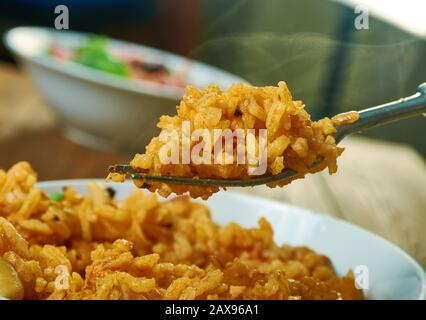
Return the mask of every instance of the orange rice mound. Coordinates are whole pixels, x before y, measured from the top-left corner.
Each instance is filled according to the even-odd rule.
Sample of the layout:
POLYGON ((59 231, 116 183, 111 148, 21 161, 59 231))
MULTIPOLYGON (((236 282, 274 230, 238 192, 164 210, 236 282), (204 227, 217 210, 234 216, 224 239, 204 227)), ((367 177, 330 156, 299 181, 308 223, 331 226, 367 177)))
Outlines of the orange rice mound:
MULTIPOLYGON (((232 85, 226 93, 215 85, 210 85, 202 90, 188 86, 181 102, 177 107, 177 116, 162 116, 157 126, 163 131, 170 130, 177 130, 181 138, 183 121, 190 121, 191 131, 198 129, 208 129, 210 133, 215 129, 267 129, 267 165, 266 174, 276 175, 286 169, 293 169, 299 173, 298 178, 302 178, 309 172, 316 172, 328 167, 330 175, 337 170, 336 159, 343 152, 343 148, 337 147, 333 135, 336 131, 336 126, 356 121, 359 116, 356 112, 341 114, 330 119, 326 118, 314 122, 304 108, 302 101, 294 101, 285 82, 280 81, 277 86, 256 87, 241 83, 232 85), (313 170, 308 170, 308 165, 314 162, 319 157, 324 157, 324 162, 313 170)), ((211 164, 194 164, 192 160, 190 164, 163 164, 160 160, 159 151, 167 142, 155 136, 148 145, 144 154, 136 154, 130 164, 141 172, 153 175, 163 175, 233 179, 248 179, 248 164, 221 164, 215 163, 212 155, 211 164)), ((191 196, 206 199, 213 193, 218 191, 218 187, 191 186, 135 180, 136 186, 147 188, 152 191, 157 191, 164 197, 172 193, 181 194, 188 192, 191 196)), ((122 181, 126 178, 120 174, 109 174, 114 181, 122 181)), ((292 178, 269 187, 282 186, 291 182, 292 178)), ((191 140, 190 150, 199 142, 191 140)), ((236 147, 234 147, 234 159, 236 159, 236 147)), ((217 140, 210 143, 213 147, 217 140)), ((178 143, 182 144, 182 137, 178 143)))
POLYGON ((264 219, 260 219, 257 227, 245 228, 233 223, 221 227, 212 221, 210 212, 206 206, 185 197, 160 202, 154 194, 137 189, 122 202, 118 202, 101 185, 90 183, 86 197, 81 195, 71 188, 64 188, 62 199, 54 200, 36 186, 36 175, 28 163, 22 162, 14 166, 7 172, 0 170, 0 272, 0 281, 9 278, 9 286, 0 285, 0 294, 16 299, 363 299, 363 291, 355 289, 353 276, 350 272, 344 277, 337 277, 329 259, 305 247, 278 246, 273 240, 273 232, 270 224, 264 219))

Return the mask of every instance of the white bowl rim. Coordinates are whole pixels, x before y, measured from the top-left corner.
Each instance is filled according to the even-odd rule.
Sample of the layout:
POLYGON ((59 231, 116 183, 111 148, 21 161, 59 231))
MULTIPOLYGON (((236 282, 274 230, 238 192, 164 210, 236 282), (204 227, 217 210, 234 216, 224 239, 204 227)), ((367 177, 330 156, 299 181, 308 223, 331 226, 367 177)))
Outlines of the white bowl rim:
MULTIPOLYGON (((61 63, 48 56, 36 55, 31 55, 18 48, 14 42, 14 35, 20 32, 43 32, 47 34, 56 35, 60 34, 60 30, 44 27, 20 26, 9 29, 5 32, 3 38, 6 48, 21 58, 30 61, 35 64, 66 75, 83 80, 117 89, 164 98, 171 100, 180 100, 184 93, 184 89, 171 86, 157 84, 151 81, 130 79, 92 68, 70 61, 65 63, 61 63)), ((235 82, 249 83, 242 78, 229 72, 208 64, 159 49, 139 44, 112 38, 108 38, 111 42, 118 45, 123 44, 129 45, 138 49, 153 52, 157 52, 165 56, 180 60, 186 63, 195 65, 208 71, 217 73, 235 82)), ((68 30, 66 34, 77 37, 87 37, 94 34, 68 30)))
MULTIPOLYGON (((227 191, 225 192, 232 195, 232 197, 239 198, 243 201, 248 198, 255 200, 256 202, 283 207, 292 207, 297 208, 303 215, 319 217, 319 216, 326 221, 330 221, 342 225, 353 228, 358 232, 383 243, 390 247, 403 258, 411 265, 421 280, 421 289, 417 300, 426 300, 426 274, 424 270, 417 261, 406 252, 396 245, 380 236, 352 223, 346 221, 304 208, 298 207, 291 204, 280 202, 276 200, 266 198, 255 195, 248 195, 243 193, 231 191, 227 191)), ((103 179, 94 178, 96 179, 73 179, 57 180, 41 181, 37 183, 37 187, 44 188, 66 186, 80 186, 82 185, 87 186, 88 183, 93 182, 105 185, 110 185, 103 179)), ((129 184, 133 185, 132 182, 127 181, 122 184, 129 184)), ((120 188, 121 183, 117 185, 116 188, 120 188)))

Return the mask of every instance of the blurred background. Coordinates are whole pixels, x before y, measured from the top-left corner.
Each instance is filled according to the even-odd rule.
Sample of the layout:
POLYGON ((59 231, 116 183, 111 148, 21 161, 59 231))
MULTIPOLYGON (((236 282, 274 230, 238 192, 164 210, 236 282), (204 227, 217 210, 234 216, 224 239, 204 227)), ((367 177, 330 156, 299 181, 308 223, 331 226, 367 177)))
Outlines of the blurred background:
MULTIPOLYGON (((283 79, 288 83, 295 97, 303 100, 315 117, 327 116, 350 109, 361 109, 412 94, 418 84, 426 80, 426 22, 424 18, 425 1, 373 1, 285 0, 213 0, 44 0, 0 0, 0 33, 14 26, 31 25, 53 27, 54 7, 59 4, 67 5, 70 12, 70 29, 80 31, 102 34, 170 51, 214 65, 236 74, 256 85, 272 85, 283 79), (367 30, 357 30, 354 26, 355 13, 354 7, 360 4, 369 9, 369 25, 367 30)), ((373 137, 408 143, 415 147, 422 155, 426 156, 426 145, 424 137, 426 133, 425 118, 415 118, 365 133, 373 137)), ((0 59, 13 63, 13 59, 4 46, 0 46, 0 59)))
MULTIPOLYGON (((54 10, 57 5, 66 5, 69 9, 69 30, 59 31, 62 36, 74 31, 101 34, 174 53, 209 64, 238 76, 255 85, 276 85, 279 80, 286 80, 295 99, 301 99, 315 119, 350 110, 359 110, 413 94, 419 84, 426 81, 426 0, 132 0, 0 0, 0 35, 4 37, 6 30, 18 26, 41 26, 53 28, 56 16, 54 10), (360 10, 368 13, 368 29, 356 29, 355 20, 360 17, 360 10)), ((167 113, 174 113, 179 95, 172 99, 102 84, 109 76, 97 74, 97 81, 87 81, 45 68, 42 76, 19 67, 2 40, 0 44, 0 168, 8 168, 18 161, 28 160, 39 174, 39 180, 105 177, 108 164, 129 162, 134 151, 126 148, 110 148, 91 142, 94 134, 115 137, 132 129, 148 140, 156 133, 154 125, 165 106, 167 113), (84 126, 92 135, 72 137, 63 130, 70 126, 70 119, 74 120, 73 127, 84 126), (62 115, 57 111, 63 102, 62 115), (124 121, 117 128, 117 121, 124 121)), ((290 203, 351 221, 383 236, 406 250, 426 266, 426 243, 423 238, 426 225, 426 166, 426 118, 420 116, 369 131, 359 137, 351 137, 342 141, 347 150, 339 160, 339 171, 330 177, 325 171, 297 181, 282 189, 258 188, 239 190, 290 203)), ((223 81, 226 75, 199 69, 200 80, 213 74, 214 83, 223 81)), ((29 38, 22 39, 21 44, 30 49, 37 46, 37 39, 29 38)), ((147 64, 148 70, 164 72, 160 65, 147 64)), ((143 152, 143 141, 139 141, 137 151, 143 152)), ((137 135, 131 134, 127 141, 135 140, 137 135)))

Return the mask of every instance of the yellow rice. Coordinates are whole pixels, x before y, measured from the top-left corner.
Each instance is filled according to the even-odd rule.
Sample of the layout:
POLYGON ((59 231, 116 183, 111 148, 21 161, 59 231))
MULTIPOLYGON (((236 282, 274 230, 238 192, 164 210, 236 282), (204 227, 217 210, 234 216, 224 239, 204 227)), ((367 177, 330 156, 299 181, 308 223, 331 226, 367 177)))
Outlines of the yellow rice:
POLYGON ((0 293, 9 294, 9 298, 22 299, 363 299, 362 291, 355 289, 352 273, 340 278, 336 275, 329 259, 305 247, 278 246, 274 241, 271 225, 264 219, 260 219, 257 227, 245 228, 233 223, 221 227, 213 222, 208 207, 184 197, 160 202, 155 195, 137 189, 122 202, 116 201, 103 187, 93 183, 89 185, 87 197, 81 195, 71 188, 65 188, 61 201, 55 201, 35 186, 37 176, 28 163, 22 162, 12 167, 8 172, 0 170, 0 272, 0 282, 6 277, 12 284, 7 292, 4 283, 0 283, 0 293))
MULTIPOLYGON (((277 87, 254 87, 247 84, 234 84, 229 90, 225 92, 215 85, 210 85, 201 90, 191 86, 186 87, 186 93, 177 108, 177 116, 162 116, 157 126, 163 131, 170 130, 177 130, 180 137, 182 133, 182 124, 185 120, 190 122, 191 130, 202 129, 208 129, 210 133, 215 129, 267 129, 267 167, 266 174, 277 174, 286 169, 293 169, 299 173, 298 178, 302 178, 309 172, 316 172, 327 167, 330 174, 336 172, 337 168, 336 159, 343 152, 343 148, 337 147, 333 135, 336 131, 336 126, 356 121, 359 116, 356 112, 345 113, 332 118, 324 118, 318 121, 312 121, 310 116, 306 111, 302 102, 293 100, 290 92, 285 82, 279 82, 277 87), (314 162, 319 157, 324 157, 323 163, 313 170, 308 170, 308 165, 314 162)), ((211 164, 194 164, 192 160, 190 164, 163 164, 159 158, 160 149, 167 143, 158 137, 154 137, 148 145, 144 154, 136 154, 130 164, 142 172, 154 175, 168 175, 212 178, 239 179, 251 178, 248 174, 248 164, 216 164, 212 159, 211 164)), ((212 193, 219 191, 216 187, 202 187, 160 183, 148 181, 135 181, 137 186, 147 188, 152 191, 158 191, 162 196, 167 196, 171 193, 181 194, 188 192, 193 197, 201 197, 206 200, 212 193)), ((109 176, 115 181, 123 181, 125 177, 119 174, 113 174, 109 176)), ((292 181, 287 180, 269 187, 282 186, 292 181)), ((191 150, 198 142, 191 140, 191 150)), ((217 139, 211 144, 216 145, 217 139)), ((178 143, 182 144, 182 138, 178 143)))

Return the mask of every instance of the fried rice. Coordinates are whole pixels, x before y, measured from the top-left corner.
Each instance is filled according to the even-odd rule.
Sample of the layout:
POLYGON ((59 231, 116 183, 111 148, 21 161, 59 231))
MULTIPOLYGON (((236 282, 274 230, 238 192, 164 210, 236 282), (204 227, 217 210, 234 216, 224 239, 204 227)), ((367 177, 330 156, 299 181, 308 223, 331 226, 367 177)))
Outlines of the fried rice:
POLYGON ((65 187, 59 197, 46 194, 36 186, 36 174, 28 163, 22 162, 15 165, 8 171, 0 170, 0 295, 13 299, 363 299, 363 292, 355 288, 352 272, 342 277, 337 276, 329 259, 305 247, 278 246, 273 240, 272 226, 263 218, 259 220, 257 227, 246 228, 234 223, 222 227, 212 221, 210 212, 207 207, 186 197, 178 197, 171 200, 159 201, 156 195, 137 189, 124 200, 120 202, 114 199, 113 193, 94 183, 89 184, 87 196, 79 195, 73 188, 65 187))
MULTIPOLYGON (((276 175, 286 169, 292 169, 300 174, 295 178, 302 178, 308 173, 316 172, 327 168, 330 174, 335 173, 337 169, 336 159, 343 152, 343 148, 337 147, 333 136, 337 126, 358 120, 359 116, 357 112, 350 112, 338 115, 332 118, 324 118, 318 121, 312 121, 310 116, 304 108, 302 101, 294 100, 285 82, 280 81, 277 86, 256 87, 241 83, 232 85, 226 93, 215 85, 210 85, 202 90, 188 86, 175 116, 162 116, 157 125, 163 133, 173 130, 178 132, 180 148, 184 142, 184 138, 182 126, 185 121, 190 122, 190 130, 206 129, 211 133, 209 146, 217 146, 217 142, 223 140, 222 136, 214 136, 213 131, 217 129, 243 130, 252 129, 267 129, 266 149, 267 153, 267 161, 266 174, 276 175), (313 169, 308 169, 308 165, 314 162, 319 156, 325 160, 313 169)), ((153 175, 164 175, 209 178, 240 179, 249 179, 250 163, 216 163, 213 152, 209 161, 200 164, 192 161, 185 163, 180 153, 180 163, 166 164, 160 159, 161 148, 167 144, 167 140, 161 139, 161 135, 154 137, 148 145, 144 154, 136 154, 130 164, 139 171, 153 175)), ((218 191, 218 187, 192 186, 135 180, 136 186, 147 188, 152 191, 157 191, 165 197, 172 193, 181 194, 188 192, 191 196, 206 199, 213 193, 218 191)), ((125 175, 115 173, 108 176, 115 181, 124 181, 125 175)), ((199 141, 190 137, 189 146, 192 152, 199 141)), ((293 179, 269 185, 270 187, 281 186, 290 183, 293 179)), ((233 159, 237 159, 236 148, 232 148, 233 159)), ((255 153, 259 153, 259 145, 256 145, 255 153)), ((228 152, 223 144, 223 152, 228 152)), ((238 141, 234 141, 234 146, 238 141)))

